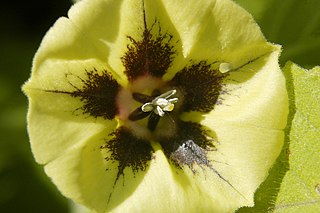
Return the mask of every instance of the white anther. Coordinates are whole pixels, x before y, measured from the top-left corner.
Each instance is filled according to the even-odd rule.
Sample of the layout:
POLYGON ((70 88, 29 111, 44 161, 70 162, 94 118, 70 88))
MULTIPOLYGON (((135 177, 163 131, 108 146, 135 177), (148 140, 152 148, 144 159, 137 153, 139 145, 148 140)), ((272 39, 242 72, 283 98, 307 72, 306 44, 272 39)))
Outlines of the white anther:
POLYGON ((166 99, 170 97, 176 93, 176 90, 171 90, 169 91, 164 93, 157 97, 158 98, 165 98, 166 99))
POLYGON ((153 100, 142 105, 141 110, 144 112, 149 112, 154 111, 154 113, 162 117, 163 115, 164 117, 166 111, 167 112, 173 111, 174 107, 174 102, 175 104, 178 100, 178 98, 174 98, 168 99, 177 92, 175 91, 177 90, 171 90, 169 91, 164 93, 159 96, 158 96, 153 100))
POLYGON ((170 103, 161 109, 163 109, 163 111, 169 111, 167 112, 173 111, 174 107, 174 104, 170 103))
POLYGON ((176 103, 178 100, 178 98, 174 98, 167 100, 171 103, 176 103))
POLYGON ((225 73, 233 69, 232 64, 224 62, 219 65, 219 70, 221 73, 225 73))
POLYGON ((154 111, 155 113, 161 117, 165 114, 161 107, 160 106, 156 106, 155 110, 154 111))
POLYGON ((143 104, 141 108, 142 111, 145 112, 149 112, 155 109, 154 108, 154 107, 152 103, 148 102, 148 103, 143 104))
POLYGON ((157 98, 153 100, 152 103, 153 105, 160 106, 162 108, 169 104, 169 101, 167 99, 163 98, 157 98))

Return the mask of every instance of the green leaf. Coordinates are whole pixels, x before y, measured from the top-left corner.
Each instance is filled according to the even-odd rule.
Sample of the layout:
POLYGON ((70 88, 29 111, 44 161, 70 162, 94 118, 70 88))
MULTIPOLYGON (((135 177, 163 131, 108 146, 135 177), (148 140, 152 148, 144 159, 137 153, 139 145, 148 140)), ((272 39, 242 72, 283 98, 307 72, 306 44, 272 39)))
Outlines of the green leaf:
POLYGON ((320 212, 320 195, 319 191, 320 187, 320 138, 320 99, 320 67, 316 67, 311 70, 305 70, 290 62, 283 68, 288 80, 288 84, 294 85, 294 93, 292 97, 294 99, 296 111, 292 124, 290 135, 290 144, 288 152, 290 168, 283 180, 274 208, 275 212, 320 212))
POLYGON ((316 67, 310 71, 305 70, 290 62, 285 65, 284 71, 287 81, 287 87, 290 103, 290 107, 288 119, 288 125, 285 130, 286 134, 285 144, 281 154, 271 170, 268 178, 261 186, 255 195, 255 206, 252 208, 241 208, 236 212, 266 212, 272 210, 276 212, 320 212, 320 150, 319 146, 320 130, 320 105, 319 101, 320 93, 320 67, 316 67))
POLYGON ((235 0, 241 5, 254 15, 263 32, 268 40, 283 45, 283 53, 280 60, 283 65, 286 61, 291 60, 301 65, 311 67, 317 65, 319 62, 320 36, 320 14, 318 11, 320 7, 320 0, 314 0, 303 1, 299 0, 285 0, 281 1, 275 0, 261 0, 257 1, 251 0, 235 0))

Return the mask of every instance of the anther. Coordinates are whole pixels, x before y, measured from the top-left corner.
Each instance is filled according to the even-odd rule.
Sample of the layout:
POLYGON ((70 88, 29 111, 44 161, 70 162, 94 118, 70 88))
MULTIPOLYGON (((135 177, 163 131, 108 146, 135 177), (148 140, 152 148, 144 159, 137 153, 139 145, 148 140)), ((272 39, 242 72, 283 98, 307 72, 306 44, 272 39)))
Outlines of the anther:
POLYGON ((146 103, 141 106, 141 110, 144 112, 149 112, 153 111, 155 114, 160 116, 161 117, 165 115, 165 112, 169 112, 173 111, 174 107, 174 102, 175 104, 178 100, 178 98, 169 98, 172 96, 176 93, 176 90, 171 90, 158 96, 151 101, 146 103))
MULTIPOLYGON (((144 103, 142 106, 136 109, 128 116, 129 120, 134 121, 139 120, 145 118, 149 115, 148 124, 148 129, 152 131, 155 130, 156 127, 160 119, 160 118, 164 116, 166 112, 170 112, 174 110, 175 105, 174 105, 178 100, 178 98, 172 98, 173 95, 176 94, 176 90, 171 90, 166 92, 155 97, 156 96, 150 96, 137 93, 134 93, 133 96, 134 99, 139 102, 144 103), (142 102, 143 100, 147 100, 147 102, 142 102)), ((160 93, 156 91, 157 95, 158 94, 160 93)))

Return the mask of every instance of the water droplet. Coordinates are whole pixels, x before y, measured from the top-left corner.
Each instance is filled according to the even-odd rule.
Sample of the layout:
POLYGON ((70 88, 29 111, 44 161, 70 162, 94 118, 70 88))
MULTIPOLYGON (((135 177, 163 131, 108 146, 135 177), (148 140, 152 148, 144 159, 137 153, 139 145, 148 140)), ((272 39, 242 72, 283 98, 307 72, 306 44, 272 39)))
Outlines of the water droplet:
POLYGON ((221 73, 225 73, 230 71, 231 69, 232 71, 233 66, 232 68, 232 64, 224 62, 219 65, 219 70, 221 73))

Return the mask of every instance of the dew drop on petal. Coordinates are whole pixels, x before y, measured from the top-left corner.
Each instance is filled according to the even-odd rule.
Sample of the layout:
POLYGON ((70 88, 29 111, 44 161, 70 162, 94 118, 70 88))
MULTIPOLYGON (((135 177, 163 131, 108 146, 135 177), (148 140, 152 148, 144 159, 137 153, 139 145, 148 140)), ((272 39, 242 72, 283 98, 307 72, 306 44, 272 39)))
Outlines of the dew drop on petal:
POLYGON ((230 71, 231 69, 232 71, 233 66, 232 68, 232 64, 224 62, 219 65, 219 70, 221 73, 225 73, 230 71))

